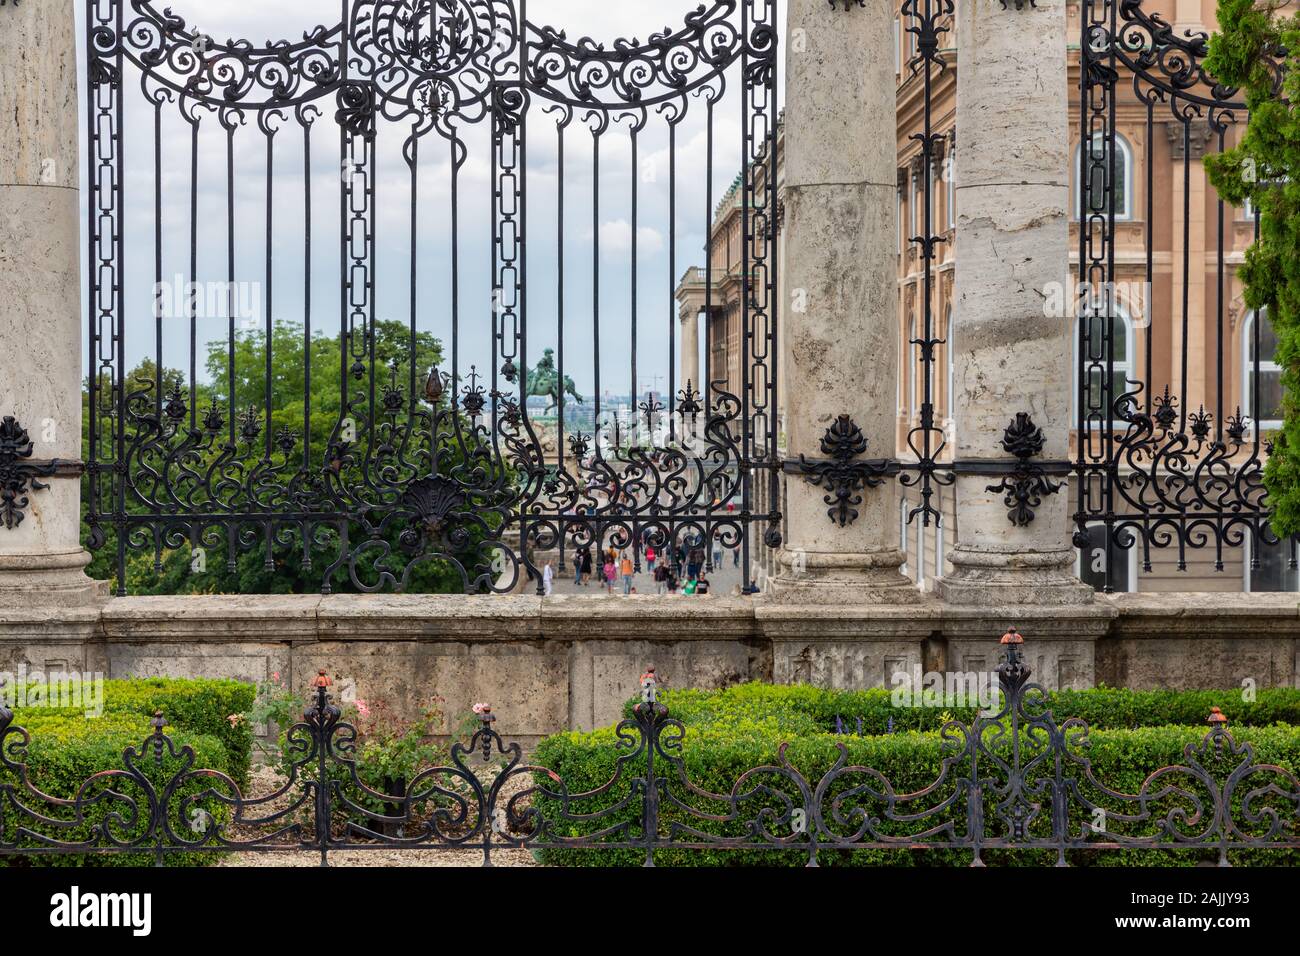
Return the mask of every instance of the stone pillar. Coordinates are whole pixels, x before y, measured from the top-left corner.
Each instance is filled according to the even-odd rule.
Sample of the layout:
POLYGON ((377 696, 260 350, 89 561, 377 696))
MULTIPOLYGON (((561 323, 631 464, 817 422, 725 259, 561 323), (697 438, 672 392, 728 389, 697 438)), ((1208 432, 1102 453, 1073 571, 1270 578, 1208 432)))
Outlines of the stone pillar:
POLYGON ((954 296, 956 460, 959 519, 956 546, 949 556, 954 572, 937 583, 940 594, 951 603, 985 605, 1078 603, 1090 600, 1092 591, 1075 578, 1069 521, 1070 495, 1063 475, 1036 476, 1060 487, 1056 493, 1041 495, 1041 502, 1015 515, 1004 500, 1018 479, 1036 483, 1031 467, 1068 460, 1072 370, 1070 317, 1044 316, 1045 297, 1054 284, 1068 283, 1068 135, 1065 0, 1038 0, 1037 7, 1003 8, 999 0, 972 0, 958 4, 958 125, 962 142, 957 174, 956 270, 954 296), (1033 427, 1022 421, 1018 443, 1009 428, 1019 413, 1027 413, 1033 427), (1014 449, 1027 454, 1019 476, 1014 449))
POLYGON ((83 570, 90 557, 80 546, 81 368, 82 345, 79 291, 78 104, 73 0, 43 0, 0 6, 0 166, 0 485, 8 499, 0 504, 0 602, 79 603, 99 593, 83 570))
POLYGON ((688 301, 680 313, 680 359, 678 389, 685 389, 689 386, 700 394, 704 392, 701 382, 699 356, 699 306, 688 301))
POLYGON ((868 475, 867 461, 893 458, 898 339, 896 260, 896 115, 892 7, 882 2, 830 6, 823 0, 792 0, 788 7, 787 100, 785 115, 785 237, 782 358, 786 392, 788 530, 769 597, 779 603, 911 603, 920 597, 900 569, 895 479, 868 475), (867 488, 860 479, 868 477, 882 483, 867 488))

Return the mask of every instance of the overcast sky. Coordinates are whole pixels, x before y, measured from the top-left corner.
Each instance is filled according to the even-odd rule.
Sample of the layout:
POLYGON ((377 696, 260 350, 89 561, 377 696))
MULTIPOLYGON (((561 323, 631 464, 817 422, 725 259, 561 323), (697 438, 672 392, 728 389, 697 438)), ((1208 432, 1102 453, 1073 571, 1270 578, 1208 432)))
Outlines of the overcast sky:
MULTIPOLYGON (((566 369, 586 398, 593 388, 592 234, 597 227, 601 238, 600 321, 602 391, 625 392, 630 379, 632 141, 623 127, 602 136, 599 225, 593 226, 592 136, 578 123, 565 133, 564 257, 566 369)), ((704 111, 696 104, 677 131, 677 228, 675 274, 670 276, 668 142, 665 122, 653 119, 639 137, 638 388, 666 389, 673 285, 689 266, 702 265, 708 184, 704 111)), ((274 138, 273 270, 265 274, 266 139, 252 121, 236 135, 236 273, 245 299, 251 324, 263 325, 269 277, 274 321, 303 322, 305 315, 303 135, 291 117, 274 138)), ((154 193, 152 109, 141 96, 138 75, 129 75, 126 87, 126 325, 128 366, 154 351, 154 193)), ((535 104, 528 117, 528 359, 533 363, 544 347, 557 345, 559 243, 557 136, 554 122, 535 104)), ((487 363, 491 301, 489 142, 486 122, 464 136, 470 155, 460 175, 461 366, 487 363)), ((450 343, 450 167, 446 142, 433 133, 422 140, 418 182, 417 322, 450 343)), ((381 122, 377 143, 376 316, 407 321, 409 314, 410 176, 401 152, 406 128, 381 122)), ((339 149, 330 100, 312 135, 312 324, 323 332, 337 332, 339 321, 339 149)), ((217 38, 296 39, 315 25, 338 22, 339 0, 284 0, 252 4, 235 0, 166 0, 175 14, 217 38)), ((682 0, 527 0, 527 19, 605 42, 677 27, 697 3, 682 0)), ((188 277, 190 129, 171 106, 162 119, 162 271, 165 281, 188 277)), ((212 119, 200 124, 198 278, 222 280, 226 272, 226 189, 224 133, 212 119)), ((741 102, 735 76, 716 109, 712 177, 715 204, 742 167, 741 102)), ((188 319, 182 314, 163 321, 166 365, 188 366, 188 319)), ((226 318, 214 315, 199 321, 198 343, 225 338, 226 318)))

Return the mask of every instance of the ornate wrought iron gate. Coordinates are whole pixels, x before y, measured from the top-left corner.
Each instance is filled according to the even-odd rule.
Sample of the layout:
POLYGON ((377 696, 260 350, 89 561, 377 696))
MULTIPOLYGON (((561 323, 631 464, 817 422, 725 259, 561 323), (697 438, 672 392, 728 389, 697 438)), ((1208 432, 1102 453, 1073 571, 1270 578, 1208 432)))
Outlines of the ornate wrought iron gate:
POLYGON ((1081 101, 1077 166, 1079 308, 1076 363, 1077 475, 1076 546, 1101 555, 1106 589, 1123 589, 1112 558, 1130 549, 1149 572, 1155 549, 1174 549, 1180 571, 1199 550, 1222 571, 1226 549, 1244 546, 1255 568, 1262 548, 1285 547, 1290 568, 1296 568, 1295 542, 1280 544, 1269 528, 1270 508, 1261 478, 1269 447, 1270 387, 1266 316, 1250 315, 1241 304, 1235 272, 1242 251, 1259 233, 1253 212, 1226 206, 1204 179, 1200 157, 1231 145, 1246 121, 1245 103, 1204 71, 1208 37, 1179 32, 1136 0, 1083 0, 1081 8, 1081 101), (1156 206, 1158 140, 1168 140, 1175 220, 1167 256, 1157 252, 1157 231, 1170 211, 1156 206), (1197 249, 1190 224, 1203 212, 1212 226, 1204 249, 1197 249), (1129 144, 1118 128, 1126 123, 1139 132, 1140 151, 1129 144))
POLYGON ((715 0, 649 39, 598 44, 528 20, 526 0, 341 0, 339 20, 288 43, 218 42, 150 0, 87 0, 89 259, 88 524, 93 548, 113 547, 119 594, 126 591, 129 555, 152 555, 157 571, 180 550, 199 569, 210 557, 234 573, 253 555, 267 572, 289 563, 323 588, 511 590, 540 573, 540 555, 589 544, 633 550, 719 542, 748 553, 752 526, 776 543, 779 513, 754 509, 757 482, 776 503, 776 12, 774 0, 715 0), (703 383, 675 381, 677 233, 688 220, 707 233, 713 209, 685 209, 678 199, 679 175, 699 180, 700 168, 685 168, 683 132, 691 123, 703 138, 703 171, 740 169, 743 236, 741 393, 716 377, 703 383), (638 273, 650 133, 666 142, 668 276, 638 273), (602 330, 629 333, 629 390, 619 409, 602 402, 602 330), (129 319, 149 308, 132 284, 147 257, 153 283, 152 357, 132 371, 129 319), (668 334, 667 393, 641 393, 638 340, 668 334), (530 149, 545 151, 555 221, 529 221, 530 149), (611 240, 600 210, 612 187, 601 161, 620 172, 627 219, 611 240), (572 166, 589 166, 590 220, 564 216, 572 166), (603 256, 626 256, 629 294, 618 303, 601 285, 603 256), (565 246, 589 227, 590 264, 575 291, 565 246), (714 127, 725 116, 740 129, 741 155, 716 154, 714 127), (424 267, 431 220, 450 266, 435 282, 424 267), (329 190, 312 178, 335 139, 340 175, 329 190), (639 310, 646 287, 667 283, 667 315, 639 310), (204 358, 205 295, 226 321, 204 358), (595 395, 582 403, 571 372, 589 367, 595 395), (381 242, 401 230, 406 259, 380 255, 381 242), (401 311, 384 305, 389 289, 406 289, 401 311), (545 274, 527 260, 539 245, 548 251, 545 274), (221 255, 206 253, 210 232, 225 237, 221 255), (277 361, 286 351, 303 356, 288 372, 277 361), (302 269, 277 266, 292 247, 302 269), (490 234, 470 249, 471 223, 490 234), (528 406, 536 394, 551 401, 541 414, 528 406), (384 145, 400 147, 400 158, 386 165, 384 145), (436 207, 424 196, 435 173, 436 207), (170 172, 178 154, 189 172, 170 172))

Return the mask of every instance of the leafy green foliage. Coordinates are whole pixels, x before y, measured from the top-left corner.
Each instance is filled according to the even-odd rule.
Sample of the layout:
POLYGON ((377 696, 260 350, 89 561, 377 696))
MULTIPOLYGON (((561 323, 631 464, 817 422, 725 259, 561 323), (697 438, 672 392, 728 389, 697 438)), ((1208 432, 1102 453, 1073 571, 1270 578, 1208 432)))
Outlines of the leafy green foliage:
MULTIPOLYGON (((669 707, 673 716, 688 723, 718 725, 744 719, 793 734, 829 732, 835 730, 838 717, 842 733, 872 735, 905 730, 938 731, 949 718, 970 722, 976 715, 978 706, 902 707, 893 704, 890 690, 879 688, 843 692, 804 685, 778 685, 750 682, 711 692, 693 689, 661 690, 659 699, 669 707)), ((1269 688, 1256 691, 1253 700, 1244 700, 1241 690, 1138 691, 1109 688, 1049 692, 1045 702, 1060 721, 1072 717, 1084 719, 1094 729, 1171 725, 1204 726, 1212 707, 1220 707, 1234 726, 1268 726, 1279 722, 1300 725, 1300 688, 1269 688)), ((624 704, 624 716, 631 716, 635 698, 624 704)))
MULTIPOLYGON (((241 437, 236 419, 236 446, 240 459, 254 466, 260 459, 274 469, 275 481, 288 481, 301 467, 307 480, 318 480, 343 418, 364 419, 352 403, 368 395, 368 380, 355 378, 350 363, 342 359, 338 337, 315 336, 307 342, 300 327, 285 321, 272 330, 269 363, 264 331, 239 332, 232 347, 223 341, 208 344, 205 382, 197 387, 193 413, 200 430, 209 406, 218 409, 225 424, 209 450, 199 452, 200 461, 189 465, 203 472, 228 449, 232 393, 235 418, 248 412, 258 417, 260 438, 250 443, 241 437), (294 440, 287 451, 277 441, 282 437, 294 440), (269 419, 266 411, 268 375, 271 395, 269 419), (269 457, 263 447, 268 434, 272 441, 269 457)), ((317 593, 323 589, 327 569, 339 545, 337 530, 317 527, 313 562, 305 562, 301 542, 269 548, 259 530, 256 541, 238 545, 231 556, 225 536, 204 543, 206 569, 195 570, 191 548, 166 539, 158 553, 134 540, 127 550, 127 581, 132 594, 317 593)), ((377 406, 384 386, 394 386, 409 403, 413 370, 417 390, 422 390, 428 370, 442 362, 441 343, 427 331, 412 335, 406 323, 376 320, 373 327, 377 406)), ((407 590, 413 593, 443 593, 462 590, 461 576, 444 560, 421 562, 414 570, 407 590)), ((102 580, 115 579, 119 530, 104 525, 105 544, 94 552, 88 574, 102 580)), ((142 396, 148 405, 158 400, 152 384, 157 378, 155 361, 146 358, 126 376, 126 396, 142 396)), ((341 487, 364 487, 362 455, 354 455, 335 480, 341 487)), ((187 378, 178 370, 163 368, 163 402, 176 390, 188 402, 187 378)), ((83 397, 83 456, 91 462, 89 393, 83 397)), ((345 566, 330 576, 329 587, 334 593, 355 590, 345 566)), ((371 581, 378 550, 358 558, 358 575, 371 581)), ((91 538, 85 519, 91 495, 89 477, 83 480, 83 544, 91 538)), ((124 504, 127 513, 147 514, 143 505, 128 493, 124 504)), ((101 416, 101 438, 112 435, 111 418, 101 416)), ((455 463, 456 451, 445 448, 445 468, 455 463)), ((395 546, 400 528, 393 528, 384 538, 395 546)), ((110 394, 109 382, 103 382, 100 395, 110 394)), ((181 424, 183 432, 191 427, 188 414, 181 424)), ((142 481, 138 467, 132 480, 142 481)), ((395 419, 405 422, 405 409, 395 419)), ((116 504, 105 500, 105 511, 116 504)))
POLYGON ((1210 180, 1225 201, 1241 206, 1248 199, 1259 214, 1259 239, 1247 250, 1241 271, 1247 308, 1266 309, 1279 341, 1275 358, 1282 370, 1284 421, 1265 468, 1265 482, 1274 509, 1273 529, 1280 537, 1300 533, 1300 407, 1295 396, 1300 395, 1300 218, 1300 116, 1291 106, 1300 99, 1300 14, 1282 12, 1282 4, 1252 0, 1218 0, 1219 33, 1211 37, 1204 66, 1220 83, 1241 88, 1250 114, 1245 133, 1238 146, 1204 158, 1210 180), (1284 79, 1279 89, 1269 62, 1280 59, 1284 79))
MULTIPOLYGON (((253 737, 249 721, 243 716, 253 707, 255 690, 252 685, 232 680, 214 679, 130 678, 103 681, 103 709, 106 718, 128 715, 145 719, 145 727, 156 711, 163 712, 169 734, 173 730, 210 737, 220 742, 227 755, 221 766, 229 767, 237 782, 245 783, 250 766, 253 737)), ((85 718, 85 708, 76 706, 28 706, 15 710, 15 723, 30 730, 35 721, 53 718, 70 721, 74 727, 85 718)), ((97 725, 96 719, 85 721, 91 729, 97 725)))

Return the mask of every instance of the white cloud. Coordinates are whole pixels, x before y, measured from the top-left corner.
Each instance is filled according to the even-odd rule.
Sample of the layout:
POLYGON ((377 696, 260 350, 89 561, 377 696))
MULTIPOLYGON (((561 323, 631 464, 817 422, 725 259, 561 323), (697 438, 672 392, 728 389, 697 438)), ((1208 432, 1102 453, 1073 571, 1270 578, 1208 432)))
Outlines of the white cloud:
MULTIPOLYGON (((632 229, 629 221, 622 218, 602 223, 599 230, 602 255, 630 254, 632 246, 632 229)), ((638 248, 638 255, 655 255, 664 248, 665 242, 663 234, 657 229, 641 225, 637 230, 638 248)))

